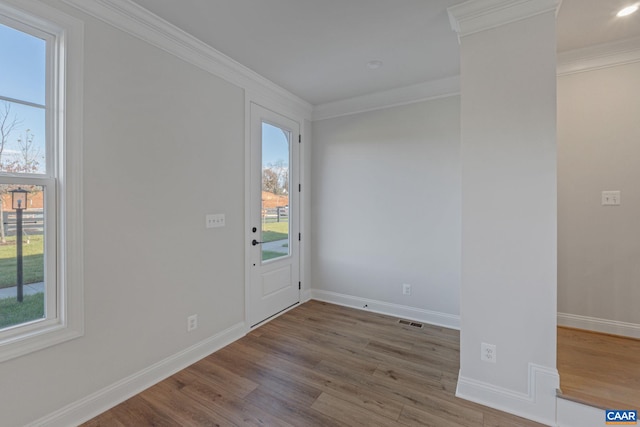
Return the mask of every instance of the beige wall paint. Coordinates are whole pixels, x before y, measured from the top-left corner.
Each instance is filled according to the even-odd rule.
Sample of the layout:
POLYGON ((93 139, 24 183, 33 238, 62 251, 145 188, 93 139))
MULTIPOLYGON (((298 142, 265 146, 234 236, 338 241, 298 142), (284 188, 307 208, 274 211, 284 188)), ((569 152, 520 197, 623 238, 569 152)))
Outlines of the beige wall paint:
POLYGON ((53 5, 85 21, 84 140, 85 336, 0 364, 0 425, 23 426, 243 321, 244 315, 244 91, 139 40, 52 0, 53 5), (226 213, 226 228, 205 230, 204 224, 205 213, 226 213), (197 312, 200 327, 192 333, 186 333, 186 317, 197 312))
POLYGON ((311 277, 313 289, 331 292, 454 315, 458 315, 460 268, 460 223, 459 96, 314 122, 311 163, 312 208, 311 277), (402 295, 402 283, 412 284, 412 296, 402 295))
POLYGON ((640 325, 640 241, 640 62, 558 77, 558 217, 559 237, 558 312, 600 319, 631 323, 640 325), (621 190, 621 206, 601 206, 601 194, 602 190, 621 190))

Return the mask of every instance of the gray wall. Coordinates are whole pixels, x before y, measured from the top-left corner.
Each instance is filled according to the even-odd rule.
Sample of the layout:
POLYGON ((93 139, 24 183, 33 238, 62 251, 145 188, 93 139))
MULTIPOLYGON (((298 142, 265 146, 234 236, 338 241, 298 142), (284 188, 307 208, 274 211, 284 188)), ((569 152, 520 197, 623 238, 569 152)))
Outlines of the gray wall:
POLYGON ((633 323, 640 326, 640 221, 640 62, 598 70, 558 77, 558 189, 559 251, 558 298, 559 312, 591 318, 633 323), (602 190, 621 190, 621 205, 614 207, 601 205, 602 190))
POLYGON ((313 122, 312 173, 312 246, 311 277, 314 290, 328 291, 458 316, 460 272, 460 165, 459 96, 313 122), (402 283, 412 284, 412 296, 402 295, 402 283))
POLYGON ((62 5, 58 8, 85 20, 84 141, 85 335, 80 338, 0 364, 0 425, 21 426, 120 380, 244 320, 244 91, 137 39, 62 5), (206 230, 204 226, 205 213, 226 213, 226 228, 206 230), (195 313, 200 317, 198 330, 186 333, 186 316, 195 313), (136 220, 124 220, 123 210, 132 211, 136 220))
POLYGON ((520 415, 551 424, 555 422, 555 393, 558 386, 556 366, 557 265, 556 94, 556 57, 555 12, 550 11, 479 32, 473 32, 461 38, 462 226, 461 325, 461 363, 457 395, 498 408, 506 408, 520 415), (495 345, 495 364, 480 360, 482 342, 495 345))

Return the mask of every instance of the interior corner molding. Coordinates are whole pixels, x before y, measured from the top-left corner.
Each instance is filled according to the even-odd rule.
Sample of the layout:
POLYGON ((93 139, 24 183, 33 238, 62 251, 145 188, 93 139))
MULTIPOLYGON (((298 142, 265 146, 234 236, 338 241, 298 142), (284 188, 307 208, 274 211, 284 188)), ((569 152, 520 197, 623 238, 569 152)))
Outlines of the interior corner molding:
POLYGON ((561 0, 471 0, 457 5, 452 6, 447 9, 452 29, 458 33, 459 37, 463 37, 472 34, 531 17, 540 14, 552 11, 556 12, 560 4, 561 0))
POLYGON ((640 339, 640 324, 617 321, 565 313, 558 313, 557 318, 558 326, 563 326, 567 327, 587 330, 591 331, 640 339))
POLYGON ((583 48, 559 53, 557 59, 557 68, 558 76, 561 76, 590 71, 638 62, 640 62, 640 37, 603 44, 583 48))
POLYGON ((519 392, 467 377, 460 373, 458 380, 456 392, 457 397, 522 417, 533 420, 546 425, 555 425, 556 415, 556 391, 559 387, 559 375, 557 370, 529 362, 528 369, 528 389, 526 393, 519 392))
POLYGON ((129 0, 61 0, 65 3, 100 20, 167 52, 187 62, 221 78, 231 83, 287 109, 294 109, 310 119, 312 106, 307 102, 196 38, 129 0))
POLYGON ((460 77, 456 75, 440 79, 384 91, 376 92, 360 96, 323 104, 317 105, 313 108, 312 120, 316 121, 383 109, 452 96, 460 95, 460 77))
POLYGON ((344 294, 316 289, 311 289, 311 299, 377 313, 405 319, 412 320, 453 329, 460 330, 460 316, 407 306, 375 300, 344 294))

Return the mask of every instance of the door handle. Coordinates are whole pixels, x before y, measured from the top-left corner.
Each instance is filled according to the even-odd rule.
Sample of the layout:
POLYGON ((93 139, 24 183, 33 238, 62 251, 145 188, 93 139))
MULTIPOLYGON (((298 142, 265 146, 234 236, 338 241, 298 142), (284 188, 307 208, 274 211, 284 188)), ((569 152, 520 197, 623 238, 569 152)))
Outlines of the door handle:
POLYGON ((255 239, 254 238, 252 242, 251 242, 253 246, 255 246, 262 243, 264 242, 260 242, 255 239))

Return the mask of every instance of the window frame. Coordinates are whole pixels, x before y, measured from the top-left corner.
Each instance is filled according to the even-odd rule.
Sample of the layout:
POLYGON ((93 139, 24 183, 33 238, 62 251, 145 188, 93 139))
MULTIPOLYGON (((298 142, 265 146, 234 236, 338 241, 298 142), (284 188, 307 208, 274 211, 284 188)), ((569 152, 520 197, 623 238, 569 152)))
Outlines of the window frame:
POLYGON ((45 192, 45 254, 46 318, 4 329, 0 333, 0 362, 24 355, 80 336, 84 335, 82 222, 82 78, 83 26, 82 22, 35 0, 0 0, 0 23, 23 32, 46 40, 46 84, 45 107, 46 135, 46 170, 44 174, 0 174, 0 183, 42 185, 45 192))

